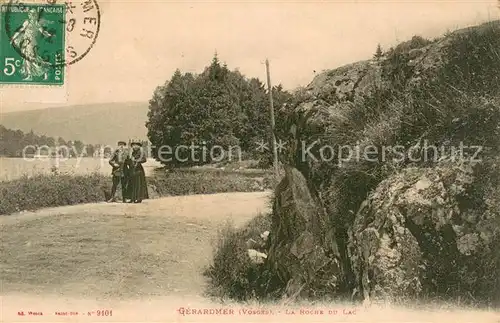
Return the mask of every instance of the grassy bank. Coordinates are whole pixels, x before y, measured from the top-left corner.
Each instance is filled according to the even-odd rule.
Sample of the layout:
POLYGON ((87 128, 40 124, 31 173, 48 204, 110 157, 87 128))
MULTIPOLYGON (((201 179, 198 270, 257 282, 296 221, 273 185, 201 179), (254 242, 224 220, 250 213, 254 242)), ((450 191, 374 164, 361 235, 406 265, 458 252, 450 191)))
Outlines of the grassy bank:
POLYGON ((102 175, 95 173, 87 175, 48 175, 42 174, 31 177, 26 176, 10 181, 0 183, 0 214, 4 215, 27 210, 33 210, 46 207, 51 207, 103 201, 105 197, 102 188, 106 187, 106 182, 110 180, 102 175))
MULTIPOLYGON (((63 174, 41 174, 30 177, 26 176, 13 180, 0 183, 0 215, 10 214, 26 210, 34 210, 47 207, 52 207, 105 201, 107 192, 111 190, 111 177, 97 173, 93 173, 85 175, 63 174)), ((254 176, 222 171, 204 172, 173 171, 169 173, 161 173, 148 177, 148 188, 150 192, 150 197, 187 195, 198 194, 208 194, 230 192, 246 192, 261 191, 274 187, 272 176, 259 174, 254 176)))
POLYGON ((153 186, 160 196, 172 196, 181 195, 204 194, 222 193, 231 192, 248 192, 261 191, 274 187, 275 180, 271 174, 259 173, 255 174, 251 173, 216 170, 218 169, 204 171, 196 170, 184 170, 186 169, 167 173, 155 175, 149 179, 149 183, 153 186))
POLYGON ((217 242, 214 252, 212 263, 205 269, 203 274, 208 280, 209 284, 206 292, 208 296, 217 299, 231 299, 240 301, 259 300, 266 300, 270 299, 272 295, 267 294, 275 287, 269 288, 271 284, 275 283, 270 281, 264 267, 261 265, 253 263, 247 255, 247 250, 246 241, 250 239, 258 239, 261 233, 270 229, 271 223, 271 216, 268 214, 259 214, 242 228, 237 228, 230 222, 226 223, 219 231, 217 242))

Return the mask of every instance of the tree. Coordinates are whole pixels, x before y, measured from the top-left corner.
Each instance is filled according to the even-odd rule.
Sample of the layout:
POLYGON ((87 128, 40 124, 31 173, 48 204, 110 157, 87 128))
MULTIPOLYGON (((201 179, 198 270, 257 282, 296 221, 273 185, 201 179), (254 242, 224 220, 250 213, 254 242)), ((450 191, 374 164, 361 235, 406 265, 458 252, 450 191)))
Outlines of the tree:
POLYGON ((79 140, 75 140, 73 143, 73 145, 75 152, 77 155, 81 155, 84 149, 84 144, 83 142, 79 140))
MULTIPOLYGON (((169 81, 163 86, 157 87, 150 102, 147 122, 148 138, 153 146, 152 153, 154 157, 162 163, 174 166, 184 165, 203 164, 211 162, 209 151, 216 146, 221 146, 226 153, 232 147, 237 146, 243 151, 255 154, 255 141, 264 140, 269 129, 269 120, 268 99, 264 85, 256 78, 248 79, 238 71, 230 71, 226 64, 222 64, 216 54, 210 63, 200 75, 194 75, 189 73, 183 74, 177 69, 169 81), (192 156, 190 151, 179 152, 177 160, 173 160, 172 152, 169 156, 162 156, 159 147, 167 145, 173 150, 180 145, 192 145, 203 145, 208 153, 203 154, 202 149, 196 150, 192 156), (186 158, 190 159, 186 161, 179 161, 186 158), (172 158, 170 162, 165 159, 172 158)), ((276 106, 280 106, 288 97, 280 85, 273 88, 276 106)))
POLYGON ((374 58, 378 60, 383 57, 383 52, 380 44, 378 44, 376 50, 375 55, 374 53, 374 58))
POLYGON ((67 144, 65 140, 61 137, 58 137, 57 142, 58 145, 61 146, 66 146, 67 144))

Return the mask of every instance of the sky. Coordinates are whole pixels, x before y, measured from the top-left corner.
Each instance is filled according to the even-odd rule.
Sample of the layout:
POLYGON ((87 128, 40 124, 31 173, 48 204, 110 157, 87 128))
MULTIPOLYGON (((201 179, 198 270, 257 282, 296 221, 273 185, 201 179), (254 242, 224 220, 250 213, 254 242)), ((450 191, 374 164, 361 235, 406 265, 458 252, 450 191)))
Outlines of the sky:
POLYGON ((415 35, 432 38, 453 30, 500 18, 496 1, 444 1, 233 1, 141 1, 98 1, 101 13, 101 27, 95 45, 82 60, 68 67, 66 83, 63 87, 4 86, 0 88, 0 112, 7 112, 70 105, 109 102, 148 101, 156 87, 165 83, 177 68, 184 72, 201 72, 210 62, 216 51, 220 60, 227 63, 229 69, 238 69, 247 76, 266 80, 265 59, 269 58, 272 84, 281 84, 288 90, 308 84, 317 73, 371 57, 379 42, 384 50, 415 35))

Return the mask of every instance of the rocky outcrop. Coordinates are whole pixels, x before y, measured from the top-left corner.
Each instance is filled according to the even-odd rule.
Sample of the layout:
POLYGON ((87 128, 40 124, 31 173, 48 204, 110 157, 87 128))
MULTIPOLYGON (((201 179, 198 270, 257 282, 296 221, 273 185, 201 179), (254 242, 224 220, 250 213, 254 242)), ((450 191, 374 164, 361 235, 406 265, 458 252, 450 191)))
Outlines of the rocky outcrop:
MULTIPOLYGON (((412 298, 421 294, 438 296, 469 295, 472 299, 480 297, 482 292, 500 290, 500 256, 494 250, 500 249, 500 196, 497 184, 488 183, 487 176, 481 180, 470 165, 452 162, 412 161, 409 155, 398 160, 398 153, 389 151, 384 160, 368 161, 363 157, 340 163, 321 154, 320 147, 327 145, 335 150, 344 145, 354 148, 403 146, 405 153, 415 147, 418 154, 423 153, 422 142, 429 138, 431 143, 442 144, 457 143, 464 138, 473 143, 494 147, 485 154, 491 157, 499 154, 494 141, 477 140, 497 136, 496 122, 500 115, 499 104, 485 104, 483 99, 498 95, 500 88, 495 88, 496 77, 480 64, 484 61, 495 66, 497 54, 491 45, 486 46, 480 32, 464 40, 460 38, 470 32, 466 29, 432 41, 416 37, 386 52, 384 57, 356 63, 320 73, 305 89, 306 95, 286 115, 282 132, 289 137, 283 160, 288 164, 285 178, 277 187, 274 202, 270 244, 266 265, 286 286, 287 295, 311 296, 316 289, 332 294, 357 291, 365 299, 396 299, 412 298), (474 61, 481 78, 470 72, 467 56, 477 56, 474 61), (315 142, 319 143, 305 155, 303 143, 307 146, 315 142), (460 127, 453 124, 462 119, 467 119, 466 126, 460 127), (468 83, 461 75, 467 75, 469 80, 480 80, 476 84, 468 83), (333 287, 326 291, 318 287, 321 283, 333 287)), ((488 30, 485 39, 496 39, 500 30, 488 30)), ((474 30, 488 29, 481 25, 474 30)), ((487 174, 496 174, 490 169, 487 174)))
POLYGON ((478 210, 462 209, 460 203, 474 179, 471 165, 445 165, 434 168, 409 168, 383 181, 363 204, 357 214, 350 234, 349 251, 356 277, 365 299, 388 299, 417 296, 423 289, 430 293, 442 291, 473 292, 473 285, 483 278, 481 269, 477 267, 478 263, 485 255, 485 250, 495 250, 500 246, 495 242, 499 235, 500 229, 492 224, 492 217, 498 221, 498 216, 481 216, 478 210), (467 287, 467 282, 474 283, 467 287))
POLYGON ((286 176, 276 189, 271 230, 269 255, 266 264, 286 285, 286 296, 307 298, 328 284, 330 296, 345 292, 346 274, 343 262, 349 261, 355 277, 355 289, 364 300, 386 301, 414 299, 423 291, 427 295, 466 293, 475 298, 475 289, 497 283, 494 272, 486 276, 484 270, 497 270, 500 257, 495 253, 500 247, 500 219, 498 210, 477 210, 462 206, 474 179, 472 165, 453 163, 441 163, 437 168, 407 168, 381 182, 363 203, 355 216, 347 238, 348 253, 342 257, 337 248, 335 229, 318 202, 311 193, 304 176, 295 168, 287 167, 286 176))
POLYGON ((339 266, 338 253, 332 244, 334 240, 332 232, 328 232, 326 224, 327 220, 325 215, 311 194, 304 177, 296 168, 286 167, 285 176, 276 189, 273 210, 272 224, 269 237, 270 241, 270 248, 268 256, 268 265, 273 272, 277 273, 281 281, 286 284, 285 294, 292 298, 299 296, 308 298, 316 285, 328 286, 333 290, 337 289, 342 278, 342 273, 339 266))
POLYGON ((306 88, 307 93, 313 97, 326 98, 332 103, 343 102, 348 101, 353 102, 363 95, 368 94, 377 86, 381 86, 382 82, 382 70, 380 65, 377 60, 367 60, 343 66, 333 70, 328 70, 318 74, 306 88))

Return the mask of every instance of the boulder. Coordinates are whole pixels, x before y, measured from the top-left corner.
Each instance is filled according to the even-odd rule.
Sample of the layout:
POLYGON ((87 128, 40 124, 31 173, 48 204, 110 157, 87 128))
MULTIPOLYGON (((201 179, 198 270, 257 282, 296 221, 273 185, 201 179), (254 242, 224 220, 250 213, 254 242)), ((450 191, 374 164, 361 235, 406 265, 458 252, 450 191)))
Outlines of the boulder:
POLYGON ((362 291, 362 295, 365 300, 376 299, 390 300, 396 297, 411 297, 420 291, 421 287, 419 266, 422 262, 422 256, 418 242, 406 226, 405 216, 397 208, 390 205, 391 201, 398 197, 400 187, 391 182, 387 181, 380 184, 376 191, 364 202, 356 215, 353 227, 349 234, 349 246, 348 250, 353 271, 356 276, 358 289, 362 291))
POLYGON ((376 87, 381 85, 382 79, 382 70, 375 60, 366 60, 347 65, 331 70, 326 70, 316 76, 306 88, 307 94, 315 97, 328 99, 329 103, 333 103, 349 101, 353 102, 363 95, 368 94, 376 87))
POLYGON ((305 178, 297 169, 286 166, 284 178, 276 188, 273 209, 272 225, 269 236, 270 242, 270 247, 268 255, 268 263, 271 271, 275 273, 286 287, 285 294, 289 297, 310 297, 315 285, 329 286, 333 289, 337 288, 337 282, 342 279, 342 273, 339 267, 339 260, 332 251, 332 246, 327 244, 326 217, 309 190, 305 178))
POLYGON ((420 291, 425 290, 429 294, 450 296, 453 292, 460 293, 473 293, 477 289, 484 289, 484 274, 480 264, 490 257, 490 252, 498 247, 499 230, 492 225, 492 221, 498 222, 498 213, 488 216, 463 203, 474 180, 472 165, 450 164, 431 168, 407 168, 381 182, 362 205, 357 213, 349 238, 349 254, 356 277, 365 299, 390 299, 417 296, 420 291))

